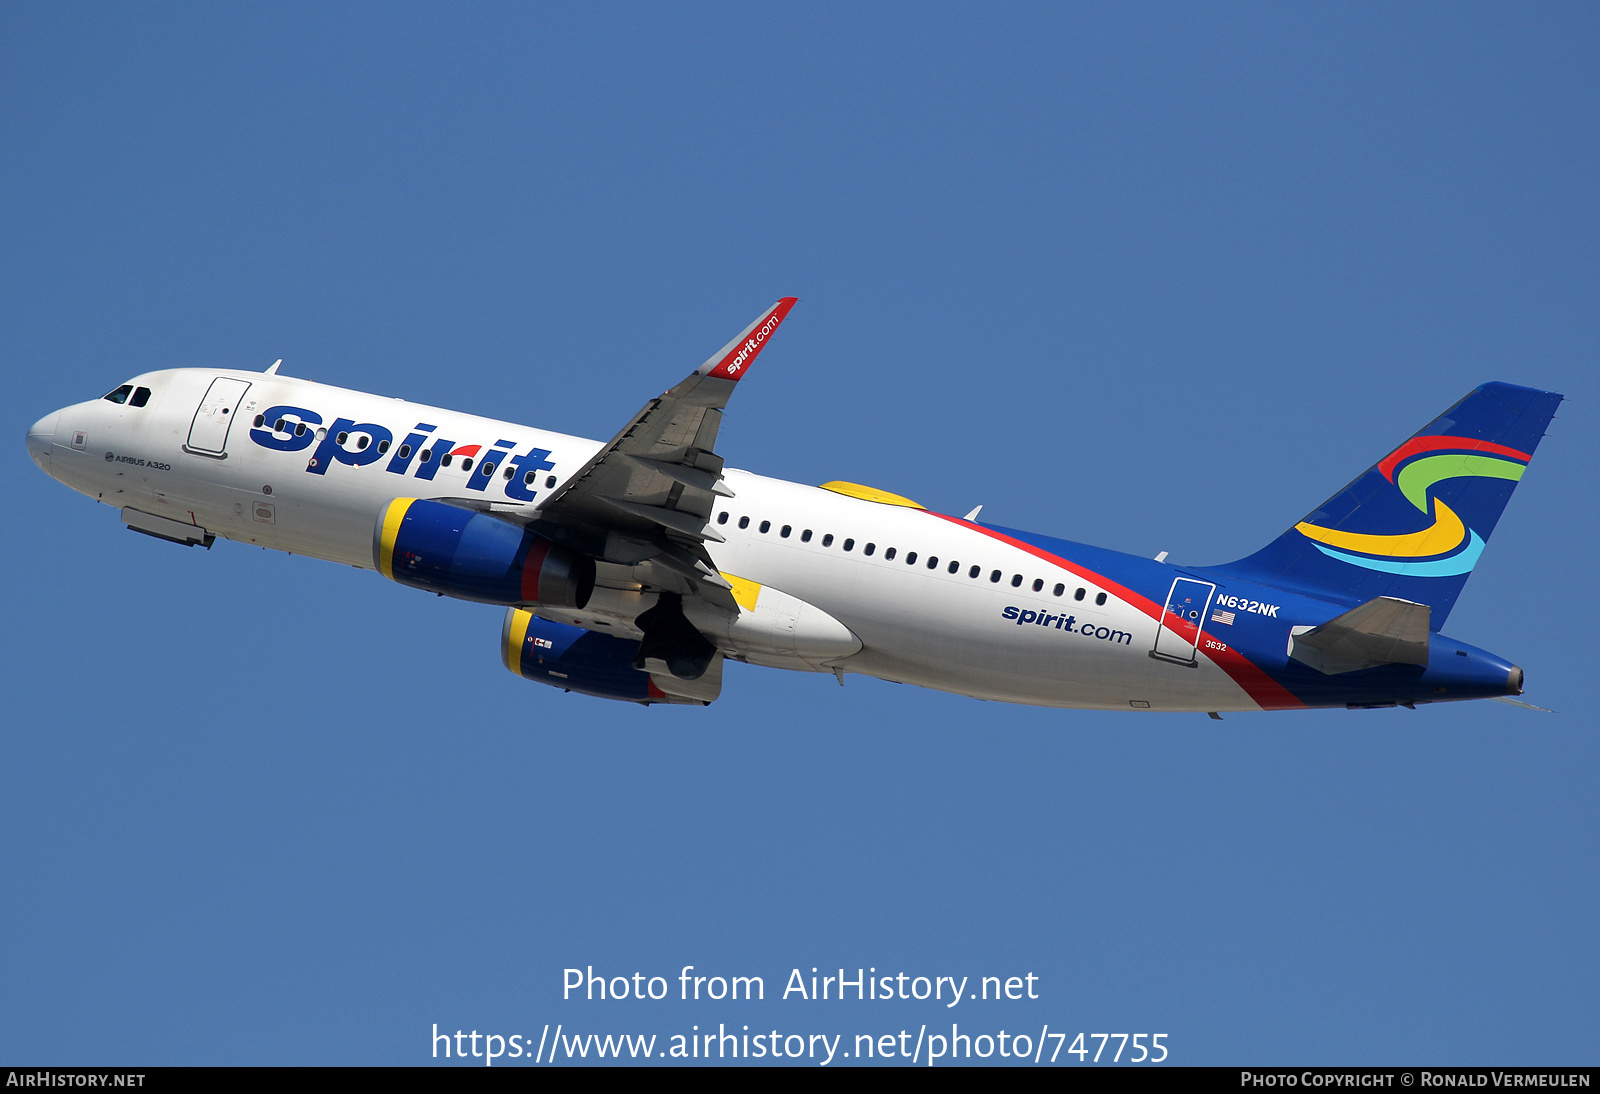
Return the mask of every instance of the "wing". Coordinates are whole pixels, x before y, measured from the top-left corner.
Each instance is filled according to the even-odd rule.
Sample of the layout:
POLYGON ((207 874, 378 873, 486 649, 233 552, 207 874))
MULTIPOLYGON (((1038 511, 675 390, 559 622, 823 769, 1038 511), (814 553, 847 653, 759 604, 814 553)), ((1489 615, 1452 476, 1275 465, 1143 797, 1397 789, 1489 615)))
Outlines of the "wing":
POLYGON ((633 583, 658 591, 700 596, 731 609, 735 601, 705 549, 704 542, 724 539, 709 523, 716 496, 733 496, 722 480, 723 459, 714 451, 723 411, 735 387, 797 300, 782 298, 684 380, 645 405, 621 431, 557 491, 526 516, 538 532, 590 554, 603 564, 602 582, 633 583))

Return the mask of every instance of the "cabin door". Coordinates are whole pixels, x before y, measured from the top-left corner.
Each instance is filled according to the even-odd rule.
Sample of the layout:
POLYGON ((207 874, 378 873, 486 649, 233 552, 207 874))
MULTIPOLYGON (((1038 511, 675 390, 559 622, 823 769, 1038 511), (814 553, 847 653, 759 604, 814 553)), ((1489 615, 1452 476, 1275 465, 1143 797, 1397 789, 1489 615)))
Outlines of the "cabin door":
POLYGON ((185 450, 193 453, 224 458, 231 425, 243 396, 251 385, 246 381, 220 376, 212 382, 194 417, 185 450))
POLYGON ((1196 649, 1203 621, 1216 588, 1214 584, 1179 576, 1173 583, 1166 600, 1151 657, 1191 666, 1197 664, 1196 649))

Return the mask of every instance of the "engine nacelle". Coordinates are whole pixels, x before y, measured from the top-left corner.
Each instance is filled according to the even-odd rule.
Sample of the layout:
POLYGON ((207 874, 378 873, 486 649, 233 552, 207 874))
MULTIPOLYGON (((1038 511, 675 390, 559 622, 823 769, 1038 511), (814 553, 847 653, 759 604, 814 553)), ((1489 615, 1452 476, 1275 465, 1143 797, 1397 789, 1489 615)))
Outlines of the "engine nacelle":
POLYGON ((641 703, 705 704, 716 698, 720 690, 722 657, 717 655, 710 678, 687 682, 634 669, 633 663, 641 642, 542 619, 519 607, 507 610, 502 631, 502 660, 507 669, 523 678, 594 696, 641 703))
POLYGON ((439 501, 396 498, 381 510, 374 530, 373 549, 376 568, 385 576, 412 587, 467 600, 504 605, 541 603, 580 610, 587 604, 595 583, 595 562, 507 520, 439 501))

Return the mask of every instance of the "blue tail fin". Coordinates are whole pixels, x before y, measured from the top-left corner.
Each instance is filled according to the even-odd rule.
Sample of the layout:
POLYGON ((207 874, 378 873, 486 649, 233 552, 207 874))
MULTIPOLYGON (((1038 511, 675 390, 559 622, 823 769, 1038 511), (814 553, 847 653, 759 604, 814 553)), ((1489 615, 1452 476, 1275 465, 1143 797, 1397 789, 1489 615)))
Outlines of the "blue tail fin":
POLYGON ((1434 630, 1444 623, 1563 397, 1558 394, 1500 383, 1481 385, 1260 552, 1212 571, 1341 603, 1360 604, 1380 595, 1431 605, 1434 630))

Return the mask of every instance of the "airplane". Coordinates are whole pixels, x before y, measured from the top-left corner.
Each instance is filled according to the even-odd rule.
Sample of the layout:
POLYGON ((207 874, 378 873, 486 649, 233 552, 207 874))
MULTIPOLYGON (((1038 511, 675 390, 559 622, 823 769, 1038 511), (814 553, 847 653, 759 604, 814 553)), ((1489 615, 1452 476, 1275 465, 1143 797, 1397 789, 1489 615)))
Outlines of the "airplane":
POLYGON ((1563 396, 1498 382, 1479 386, 1258 552, 1226 565, 1181 566, 979 521, 980 508, 956 518, 881 489, 839 481, 811 487, 727 467, 716 443, 728 400, 797 301, 784 297, 676 386, 653 398, 606 443, 288 377, 281 373, 186 367, 140 374, 100 398, 49 413, 27 432, 27 449, 38 466, 62 484, 117 509, 127 528, 182 545, 211 547, 217 537, 365 568, 412 589, 503 607, 500 658, 513 674, 567 691, 644 704, 709 704, 720 695, 726 661, 821 674, 859 674, 989 700, 1067 708, 1210 713, 1338 707, 1375 708, 1522 695, 1524 670, 1488 651, 1439 633, 1563 396))

